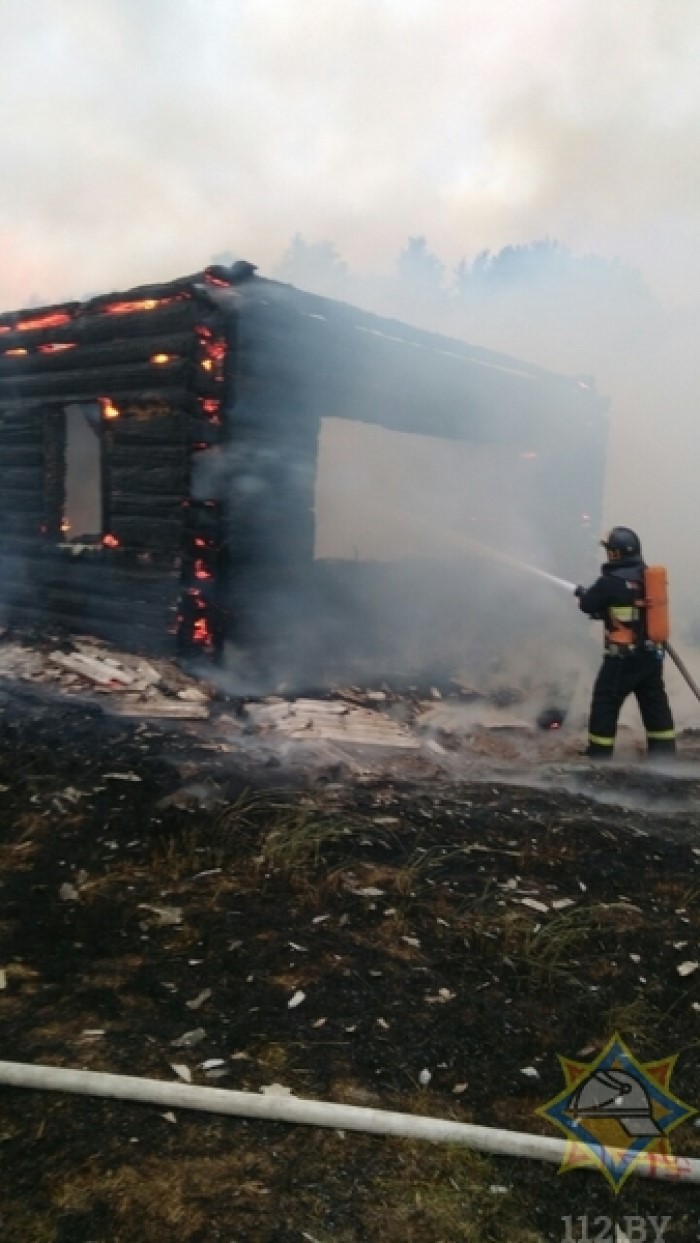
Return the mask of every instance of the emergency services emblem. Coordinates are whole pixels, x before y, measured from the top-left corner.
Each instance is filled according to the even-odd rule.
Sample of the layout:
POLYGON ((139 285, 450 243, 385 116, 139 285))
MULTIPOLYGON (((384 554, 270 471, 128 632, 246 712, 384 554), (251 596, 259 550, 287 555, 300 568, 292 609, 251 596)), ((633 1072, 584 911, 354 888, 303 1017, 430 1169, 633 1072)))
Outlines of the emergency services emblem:
POLYGON ((537 1114, 551 1122, 566 1136, 567 1144, 559 1173, 586 1166, 599 1169, 617 1193, 636 1165, 644 1161, 670 1170, 671 1165, 683 1165, 671 1154, 668 1137, 673 1130, 697 1112, 671 1092, 669 1085, 678 1054, 645 1065, 639 1062, 616 1033, 593 1063, 582 1063, 558 1055, 566 1087, 545 1105, 536 1110, 537 1114))

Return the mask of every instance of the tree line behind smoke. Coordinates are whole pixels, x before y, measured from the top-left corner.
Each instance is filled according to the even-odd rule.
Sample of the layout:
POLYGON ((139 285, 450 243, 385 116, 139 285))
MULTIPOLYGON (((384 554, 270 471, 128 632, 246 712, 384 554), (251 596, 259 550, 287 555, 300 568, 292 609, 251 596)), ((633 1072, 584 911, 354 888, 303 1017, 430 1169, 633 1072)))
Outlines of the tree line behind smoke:
POLYGON ((309 242, 298 232, 291 240, 277 267, 275 275, 289 283, 313 285, 313 291, 337 297, 344 291, 350 301, 364 290, 375 290, 379 278, 387 288, 404 297, 417 296, 453 309, 462 300, 494 296, 519 286, 546 286, 552 296, 563 297, 571 303, 598 290, 616 291, 622 296, 654 302, 640 271, 618 260, 607 260, 593 254, 579 256, 556 241, 547 238, 520 245, 509 245, 496 252, 482 250, 472 259, 463 257, 452 270, 431 250, 426 236, 409 237, 389 274, 385 278, 365 277, 352 272, 332 241, 309 242))

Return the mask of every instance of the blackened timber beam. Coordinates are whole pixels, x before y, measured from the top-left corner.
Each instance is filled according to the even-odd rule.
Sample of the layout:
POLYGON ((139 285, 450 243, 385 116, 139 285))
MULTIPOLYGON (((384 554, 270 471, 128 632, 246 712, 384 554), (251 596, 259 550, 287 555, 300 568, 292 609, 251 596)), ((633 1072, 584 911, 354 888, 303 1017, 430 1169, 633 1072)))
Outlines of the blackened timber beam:
POLYGON ((192 330, 175 334, 156 334, 124 340, 115 340, 96 345, 76 345, 70 349, 62 349, 55 352, 33 352, 20 356, 9 356, 3 353, 3 344, 0 339, 0 383, 5 379, 53 374, 74 370, 79 359, 81 372, 96 369, 110 369, 124 365, 150 364, 153 356, 162 355, 174 358, 192 359, 197 341, 192 330))
MULTIPOLYGON (((100 387, 94 381, 83 388, 63 393, 56 400, 46 395, 27 397, 22 401, 19 411, 17 399, 6 398, 6 404, 12 411, 12 418, 19 424, 23 415, 46 410, 49 403, 59 408, 67 404, 96 401, 101 397, 112 397, 121 408, 125 402, 144 411, 168 406, 194 409, 195 403, 188 388, 164 386, 160 389, 152 384, 146 387, 106 388, 103 383, 100 387)), ((154 367, 151 374, 158 370, 154 367)))
POLYGON ((214 308, 187 301, 163 306, 147 311, 89 316, 82 315, 62 326, 27 332, 10 332, 0 335, 0 353, 10 348, 32 348, 55 344, 73 344, 80 347, 115 341, 137 340, 142 338, 190 331, 196 323, 212 327, 221 318, 214 308))
POLYGON ((118 515, 113 517, 111 525, 113 534, 117 536, 121 543, 129 547, 140 547, 146 549, 163 547, 176 548, 181 545, 184 523, 181 517, 166 519, 152 519, 147 516, 118 515))
POLYGON ((48 400, 65 402, 77 399, 72 395, 77 391, 91 395, 77 400, 95 399, 100 396, 118 397, 121 393, 138 391, 144 397, 157 394, 159 389, 178 387, 188 389, 195 369, 190 359, 178 359, 161 366, 150 363, 133 365, 128 364, 108 370, 81 369, 58 374, 16 376, 6 382, 14 397, 41 397, 44 402, 48 400))

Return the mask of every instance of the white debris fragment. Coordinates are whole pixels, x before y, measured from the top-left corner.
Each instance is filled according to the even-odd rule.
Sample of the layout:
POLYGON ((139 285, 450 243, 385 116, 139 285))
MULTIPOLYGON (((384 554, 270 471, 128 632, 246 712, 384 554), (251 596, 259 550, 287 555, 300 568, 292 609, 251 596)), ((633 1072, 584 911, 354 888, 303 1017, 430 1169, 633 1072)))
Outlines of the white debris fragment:
POLYGON ((412 947, 416 948, 420 948, 421 943, 419 939, 415 937, 405 935, 401 937, 402 941, 412 947))
POLYGON ((142 777, 132 772, 110 772, 102 774, 102 779, 108 779, 125 781, 130 782, 142 782, 142 777))
POLYGON ((294 1009, 303 1003, 306 998, 306 994, 302 990, 297 990, 289 1000, 287 1004, 289 1009, 294 1009))
POLYGON ((460 1095, 464 1093, 467 1089, 468 1085, 465 1081, 454 1085, 451 1092, 455 1095, 460 1095))
POLYGON ((436 995, 426 994, 425 1001, 430 1004, 444 1004, 455 999, 457 993, 455 993, 446 988, 440 988, 436 995))
POLYGON ((418 1080, 421 1086, 428 1086, 432 1078, 432 1073, 426 1067, 419 1072, 418 1080))
POLYGON ((193 999, 185 1003, 188 1009, 195 1011, 199 1009, 212 995, 212 990, 207 988, 203 990, 193 999))
POLYGON ((526 1067, 521 1069, 520 1073, 529 1078, 538 1079, 540 1078, 540 1073, 535 1067, 531 1066, 526 1067))
POLYGON ((177 1120, 176 1116, 171 1110, 161 1115, 163 1118, 165 1120, 172 1124, 176 1124, 177 1120))
POLYGON ((97 685, 107 687, 115 684, 123 686, 128 686, 135 681, 135 676, 117 662, 108 658, 89 656, 79 652, 65 653, 56 650, 49 655, 49 660, 63 668, 79 674, 97 685))
POLYGON ((184 1064, 171 1064, 171 1068, 180 1079, 187 1083, 192 1083, 192 1073, 189 1067, 184 1064))
POLYGON ((686 977, 694 973, 700 966, 700 962, 690 960, 686 960, 677 967, 678 974, 682 977, 686 977))
POLYGON ((293 701, 283 700, 246 705, 246 717, 257 732, 278 734, 307 744, 319 740, 389 748, 418 749, 421 742, 403 726, 377 710, 334 700, 317 700, 300 698, 293 701))
POLYGON ((634 953, 630 953, 629 956, 631 960, 636 964, 639 964, 641 961, 641 955, 634 953))
POLYGON ((153 913, 157 918, 157 922, 159 926, 176 926, 182 923, 182 911, 178 908, 167 906, 157 906, 141 903, 137 909, 153 913))
POLYGON ((293 1096, 292 1089, 287 1086, 275 1082, 268 1085, 262 1085, 260 1088, 260 1093, 269 1096, 293 1096))
POLYGON ((189 702, 196 703, 205 703, 208 697, 203 691, 196 687, 188 687, 177 692, 178 699, 189 702))
POLYGON ((79 901, 79 892, 75 886, 68 882, 64 882, 59 889, 59 900, 67 902, 75 902, 79 901))
POLYGON ((378 897, 384 895, 385 891, 379 888, 371 886, 366 887, 352 890, 350 891, 357 896, 370 897, 378 897))
POLYGON ((220 1058, 212 1058, 204 1061, 201 1065, 201 1069, 207 1071, 225 1066, 225 1061, 220 1058))
POLYGON ((549 913, 549 907, 544 903, 532 898, 524 898, 519 900, 521 904, 531 909, 541 913, 549 913))
POLYGON ((489 1191, 493 1194, 508 1194, 509 1188, 503 1185, 495 1184, 491 1184, 489 1187, 489 1191))
POLYGON ((0 969, 0 991, 6 990, 7 986, 7 974, 5 969, 0 969))
POLYGON ((175 1048, 193 1048, 203 1040, 206 1036, 206 1030, 201 1027, 185 1032, 182 1036, 171 1042, 171 1046, 175 1048))
POLYGON ((565 909, 576 904, 573 899, 564 898, 562 899, 558 899, 552 902, 552 910, 559 911, 565 909))

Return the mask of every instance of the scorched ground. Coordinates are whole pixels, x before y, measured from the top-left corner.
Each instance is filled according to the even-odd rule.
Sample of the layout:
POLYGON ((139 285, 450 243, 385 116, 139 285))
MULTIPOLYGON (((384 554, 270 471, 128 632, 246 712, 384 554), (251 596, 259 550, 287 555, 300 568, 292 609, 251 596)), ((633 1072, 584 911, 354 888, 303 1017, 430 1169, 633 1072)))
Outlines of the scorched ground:
MULTIPOLYGON (((300 760, 290 747, 277 754, 240 727, 240 705, 223 704, 209 721, 147 722, 112 715, 92 700, 8 679, 1 686, 2 891, 0 1016, 3 1058, 260 1091, 276 1084, 299 1095, 552 1134, 534 1111, 563 1087, 556 1054, 591 1057, 618 1030, 641 1060, 679 1053, 672 1088, 687 1102, 700 1105, 700 970, 678 971, 699 956, 700 829, 692 736, 681 740, 682 763, 675 777, 624 766, 597 776, 564 761, 573 741, 545 739, 538 764, 503 760, 497 780, 484 771, 486 741, 470 755, 457 749, 337 753, 332 764, 300 760)), ((617 1198, 595 1172, 558 1175, 553 1167, 396 1140, 160 1111, 155 1107, 5 1089, 0 1094, 0 1237, 10 1243, 290 1243, 362 1240, 531 1243, 563 1237, 563 1216, 670 1215, 668 1243, 698 1238, 698 1189, 631 1179, 617 1198)), ((674 1152, 700 1156, 700 1132, 690 1121, 674 1134, 674 1152)))

